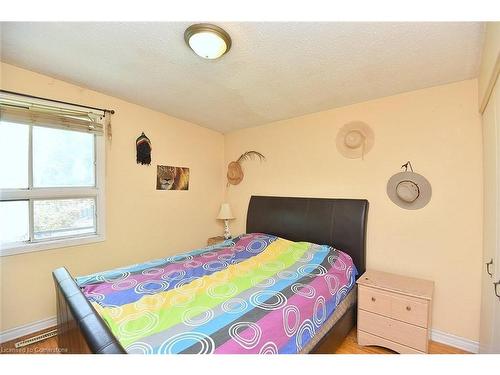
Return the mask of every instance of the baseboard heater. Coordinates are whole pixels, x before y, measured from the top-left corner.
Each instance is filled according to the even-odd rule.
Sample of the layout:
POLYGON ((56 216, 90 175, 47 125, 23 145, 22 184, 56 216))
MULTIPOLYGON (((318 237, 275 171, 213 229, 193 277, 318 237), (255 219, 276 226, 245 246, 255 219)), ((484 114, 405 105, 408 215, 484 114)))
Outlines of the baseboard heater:
POLYGON ((15 343, 15 348, 19 348, 39 342, 55 336, 57 335, 57 329, 55 329, 46 332, 42 334, 31 337, 21 341, 15 343))

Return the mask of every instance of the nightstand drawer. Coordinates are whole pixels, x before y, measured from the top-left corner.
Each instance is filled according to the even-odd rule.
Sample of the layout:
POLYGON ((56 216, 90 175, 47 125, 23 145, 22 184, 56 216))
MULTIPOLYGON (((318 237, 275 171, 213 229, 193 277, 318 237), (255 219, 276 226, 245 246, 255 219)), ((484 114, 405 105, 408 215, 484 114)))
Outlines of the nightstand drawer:
POLYGON ((380 291, 369 287, 359 287, 359 307, 364 310, 372 312, 426 328, 428 324, 428 302, 415 298, 403 296, 393 293, 380 291))
POLYGON ((370 288, 359 286, 358 291, 358 300, 359 308, 365 310, 369 311, 383 315, 390 316, 391 310, 391 296, 389 295, 370 288))
POLYGON ((427 352, 427 331, 426 329, 409 324, 359 309, 358 314, 358 329, 384 338, 418 350, 423 352, 427 352))
POLYGON ((428 302, 423 302, 405 297, 397 297, 392 300, 391 311, 391 317, 395 319, 401 320, 405 322, 417 325, 424 328, 428 327, 428 302))

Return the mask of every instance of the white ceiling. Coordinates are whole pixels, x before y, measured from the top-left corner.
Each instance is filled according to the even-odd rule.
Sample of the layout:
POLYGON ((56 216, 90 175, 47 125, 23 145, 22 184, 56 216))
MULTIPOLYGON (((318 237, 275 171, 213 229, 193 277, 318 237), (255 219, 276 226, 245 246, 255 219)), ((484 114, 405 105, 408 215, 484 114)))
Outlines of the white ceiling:
POLYGON ((257 125, 403 92, 477 77, 484 29, 483 23, 301 23, 293 22, 271 23, 217 23, 232 36, 233 45, 228 54, 215 61, 204 60, 197 56, 185 45, 182 35, 191 22, 131 23, 2 23, 2 61, 102 92, 223 132, 257 125))

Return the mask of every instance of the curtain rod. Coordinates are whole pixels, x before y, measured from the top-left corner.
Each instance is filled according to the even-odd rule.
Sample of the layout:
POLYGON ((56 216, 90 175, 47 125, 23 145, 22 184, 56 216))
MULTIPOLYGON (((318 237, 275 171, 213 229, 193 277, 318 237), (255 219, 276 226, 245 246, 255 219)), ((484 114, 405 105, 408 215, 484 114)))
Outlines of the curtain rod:
POLYGON ((113 114, 116 112, 113 110, 105 109, 88 106, 83 105, 74 103, 57 100, 40 97, 11 91, 0 89, 0 92, 3 93, 18 95, 28 97, 34 99, 45 100, 63 104, 71 105, 85 108, 97 110, 113 114))

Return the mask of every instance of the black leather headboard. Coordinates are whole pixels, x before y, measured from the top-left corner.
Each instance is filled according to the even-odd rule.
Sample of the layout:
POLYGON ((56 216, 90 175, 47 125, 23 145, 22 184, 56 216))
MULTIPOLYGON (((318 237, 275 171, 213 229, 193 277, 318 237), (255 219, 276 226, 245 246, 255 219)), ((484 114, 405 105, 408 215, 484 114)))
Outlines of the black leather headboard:
POLYGON ((260 232, 274 235, 294 241, 304 241, 332 246, 348 254, 352 257, 360 276, 365 271, 366 259, 366 229, 368 205, 368 201, 361 199, 343 199, 309 198, 252 196, 250 200, 247 217, 247 233, 260 232))

